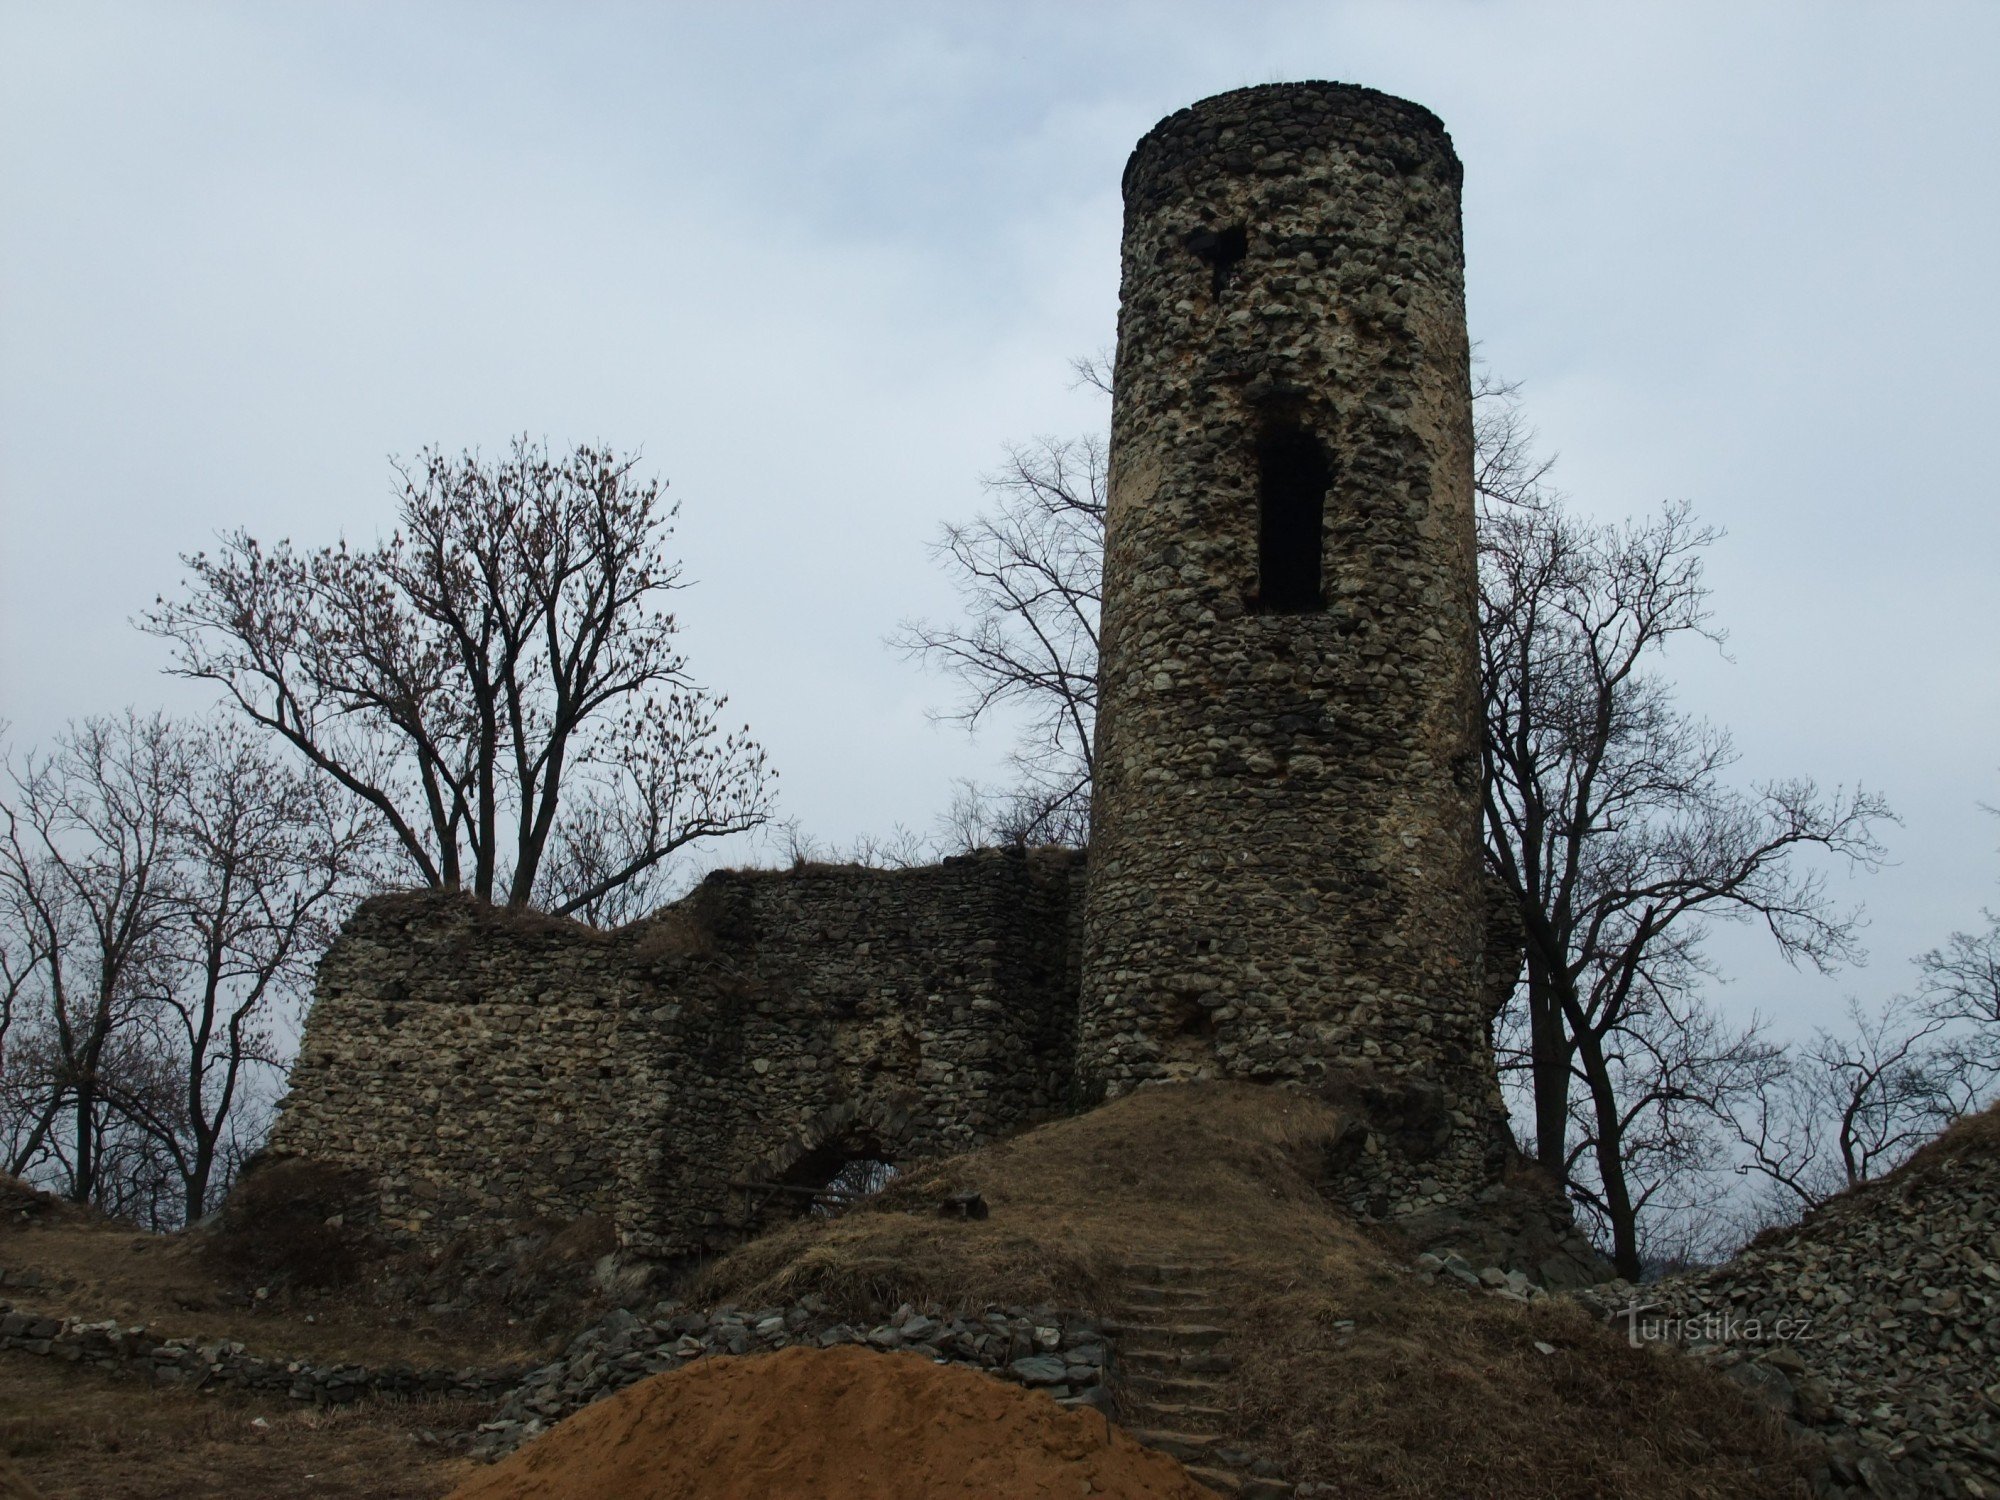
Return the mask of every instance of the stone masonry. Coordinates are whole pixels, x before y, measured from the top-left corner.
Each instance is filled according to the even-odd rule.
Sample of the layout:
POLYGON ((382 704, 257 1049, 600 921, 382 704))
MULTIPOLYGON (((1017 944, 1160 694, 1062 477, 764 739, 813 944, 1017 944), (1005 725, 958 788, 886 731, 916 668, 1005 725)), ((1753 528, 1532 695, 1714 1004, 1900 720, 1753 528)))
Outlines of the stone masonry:
POLYGON ((1482 1000, 1471 424, 1459 213, 1460 166, 1441 124, 1423 108, 1362 88, 1314 82, 1249 88, 1215 97, 1165 119, 1137 147, 1123 177, 1126 208, 1079 1060, 1086 1098, 1156 1080, 1216 1076, 1310 1082, 1354 1067, 1441 1090, 1451 1133, 1422 1163, 1381 1162, 1374 1200, 1394 1211, 1461 1195, 1489 1176, 1503 1120, 1482 1000))
POLYGON ((1073 1059, 1080 857, 1063 851, 988 851, 925 869, 893 871, 811 866, 791 872, 720 872, 655 917, 614 932, 491 909, 465 898, 433 893, 379 897, 363 905, 328 954, 271 1151, 361 1168, 378 1182, 384 1226, 434 1244, 485 1221, 602 1215, 631 1252, 667 1258, 699 1253, 755 1229, 773 1204, 731 1183, 823 1184, 849 1158, 898 1161, 973 1147, 1062 1105, 1073 1059))
POLYGON ((1495 1177, 1506 1134, 1486 1028, 1498 989, 1482 974, 1470 418, 1456 155, 1438 120, 1419 107, 1360 88, 1313 82, 1237 90, 1168 117, 1140 143, 1128 166, 1088 912, 1080 854, 987 851, 928 869, 721 873, 656 917, 609 934, 431 893, 368 902, 329 953, 272 1149, 365 1169, 377 1182, 386 1224, 433 1243, 486 1220, 604 1215, 639 1255, 697 1255, 758 1227, 770 1204, 735 1183, 823 1184, 848 1159, 896 1160, 973 1147, 1032 1120, 1156 1081, 1223 1076, 1315 1087, 1347 1081, 1375 1126, 1343 1172, 1348 1200, 1377 1214, 1418 1214, 1472 1198, 1495 1177))

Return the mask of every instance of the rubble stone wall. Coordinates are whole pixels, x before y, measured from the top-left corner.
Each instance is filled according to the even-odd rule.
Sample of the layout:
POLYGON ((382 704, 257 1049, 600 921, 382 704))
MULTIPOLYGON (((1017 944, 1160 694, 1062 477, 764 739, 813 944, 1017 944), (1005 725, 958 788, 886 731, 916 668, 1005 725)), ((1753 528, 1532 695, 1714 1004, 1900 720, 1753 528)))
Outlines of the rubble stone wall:
POLYGON ((1616 1281, 1576 1294, 1635 1341, 1672 1341, 1723 1370, 1775 1405, 1797 1429, 1823 1441, 1829 1474, 1820 1494, 1886 1500, 1976 1500, 2000 1495, 2000 1105, 1961 1121, 1896 1172, 1831 1199, 1792 1228, 1767 1231, 1733 1260, 1638 1287, 1616 1281))
POLYGON ((1307 1081, 1349 1067, 1400 1076, 1442 1090, 1451 1136, 1424 1162, 1381 1162, 1367 1199, 1393 1213, 1461 1197, 1494 1174, 1502 1116, 1482 997, 1471 415, 1459 212, 1460 166, 1443 126, 1422 107, 1353 86, 1308 82, 1245 89, 1208 99, 1161 122, 1137 147, 1124 174, 1125 219, 1079 1062, 1085 1096, 1121 1093, 1145 1081, 1210 1076, 1307 1081))
POLYGON ((381 897, 362 905, 327 956, 272 1150, 362 1168, 377 1182, 383 1225, 434 1243, 485 1220, 606 1215, 629 1250, 672 1258, 723 1245, 763 1222, 776 1205, 731 1183, 789 1181, 816 1187, 846 1158, 901 1160, 969 1148, 1065 1106, 1073 1062, 1081 857, 1065 851, 988 851, 916 870, 809 867, 787 872, 720 872, 655 917, 609 934, 432 892, 381 897))

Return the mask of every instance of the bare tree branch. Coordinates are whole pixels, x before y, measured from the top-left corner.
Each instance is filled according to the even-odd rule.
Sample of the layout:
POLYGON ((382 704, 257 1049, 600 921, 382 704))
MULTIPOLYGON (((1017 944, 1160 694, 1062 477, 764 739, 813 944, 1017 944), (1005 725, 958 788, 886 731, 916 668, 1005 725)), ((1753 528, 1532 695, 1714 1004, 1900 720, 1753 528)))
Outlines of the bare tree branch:
POLYGON ((956 707, 936 716, 974 729, 1004 705, 1024 713, 1013 758, 1018 783, 1008 794, 971 793, 983 811, 975 837, 1016 842, 1081 842, 1086 834, 1097 695, 1098 628, 1108 467, 1104 441, 1089 437, 1069 440, 1043 439, 1007 450, 1007 464, 984 481, 994 507, 965 525, 947 525, 935 551, 956 581, 967 612, 966 624, 907 621, 890 644, 955 676, 964 694, 956 707))
POLYGON ((768 816, 771 772, 747 732, 724 736, 714 717, 722 705, 690 682, 665 597, 680 586, 680 566, 665 555, 674 513, 659 482, 636 478, 636 458, 585 445, 558 459, 524 437, 497 463, 427 450, 402 475, 400 528, 388 542, 358 553, 343 544, 307 554, 232 532, 215 555, 193 554, 184 598, 158 601, 141 626, 175 643, 177 674, 218 683, 251 721, 284 738, 308 763, 376 811, 418 881, 518 906, 537 901, 583 911, 618 884, 640 879, 687 842, 754 827, 768 816), (591 812, 564 802, 576 782, 636 796, 636 805, 591 812), (613 839, 601 847, 563 851, 569 838, 613 839), (664 753, 682 755, 679 766, 662 768, 664 753))

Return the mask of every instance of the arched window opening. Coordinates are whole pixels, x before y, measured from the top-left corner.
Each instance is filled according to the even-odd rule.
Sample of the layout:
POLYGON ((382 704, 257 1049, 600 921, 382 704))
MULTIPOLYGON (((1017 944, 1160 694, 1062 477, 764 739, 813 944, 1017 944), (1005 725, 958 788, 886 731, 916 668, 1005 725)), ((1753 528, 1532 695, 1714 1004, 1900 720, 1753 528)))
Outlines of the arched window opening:
POLYGON ((795 1215, 836 1216, 857 1200, 882 1190, 897 1174, 897 1169, 875 1141, 843 1134, 804 1154, 783 1176, 790 1208, 795 1215))
POLYGON ((1324 515, 1331 474, 1326 452, 1317 438, 1294 422, 1267 426, 1257 445, 1259 513, 1259 580, 1256 607, 1264 613, 1299 613, 1320 610, 1325 604, 1322 578, 1324 515))

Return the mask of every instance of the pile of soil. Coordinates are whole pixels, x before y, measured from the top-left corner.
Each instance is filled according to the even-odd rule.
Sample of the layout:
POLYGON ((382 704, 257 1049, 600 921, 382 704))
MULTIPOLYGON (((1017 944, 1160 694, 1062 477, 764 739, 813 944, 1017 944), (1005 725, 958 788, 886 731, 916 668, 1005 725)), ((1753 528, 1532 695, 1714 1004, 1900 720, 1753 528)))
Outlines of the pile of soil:
POLYGON ((646 1380, 575 1415, 509 1459, 454 1491, 449 1500, 761 1500, 929 1500, 933 1497, 1105 1496, 1117 1500, 1212 1500, 1172 1458, 1147 1450, 1093 1409, 1063 1409, 1043 1395, 907 1353, 882 1354, 846 1346, 823 1350, 795 1347, 767 1356, 710 1359, 646 1380))

